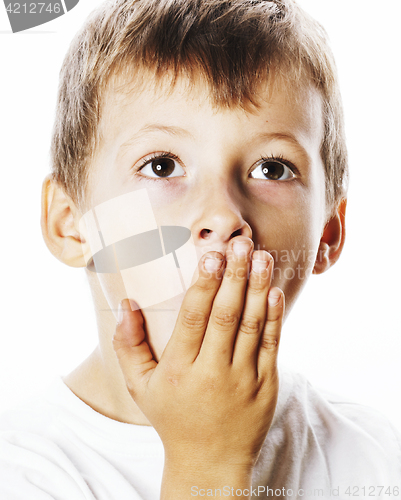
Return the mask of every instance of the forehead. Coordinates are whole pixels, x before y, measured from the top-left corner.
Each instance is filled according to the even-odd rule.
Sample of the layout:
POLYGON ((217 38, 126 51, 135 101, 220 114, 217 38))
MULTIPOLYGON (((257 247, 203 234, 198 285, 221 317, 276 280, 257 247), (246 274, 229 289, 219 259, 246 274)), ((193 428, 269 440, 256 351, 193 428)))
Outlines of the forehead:
POLYGON ((110 82, 101 99, 101 117, 99 130, 101 139, 109 141, 115 139, 129 129, 141 128, 151 123, 161 123, 175 125, 191 131, 195 135, 209 120, 225 122, 225 126, 233 130, 238 126, 242 127, 242 134, 246 135, 248 130, 252 135, 256 129, 288 129, 307 139, 320 145, 323 139, 323 108, 321 94, 314 85, 306 81, 301 84, 290 83, 284 78, 271 78, 268 84, 260 85, 255 100, 256 105, 246 102, 242 105, 230 106, 224 102, 215 102, 213 89, 200 77, 195 79, 179 76, 174 82, 171 75, 167 75, 163 78, 157 78, 150 72, 141 71, 132 79, 117 77, 110 82), (243 127, 245 122, 247 126, 245 131, 243 127))

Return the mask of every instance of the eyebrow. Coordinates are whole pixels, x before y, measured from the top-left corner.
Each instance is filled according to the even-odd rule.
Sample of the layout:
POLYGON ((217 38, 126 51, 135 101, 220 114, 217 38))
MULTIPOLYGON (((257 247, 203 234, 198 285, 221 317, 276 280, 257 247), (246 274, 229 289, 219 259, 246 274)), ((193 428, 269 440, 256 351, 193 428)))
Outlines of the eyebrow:
POLYGON ((277 139, 280 140, 285 140, 292 143, 292 144, 298 148, 303 152, 306 154, 306 150, 304 148, 293 134, 289 133, 281 132, 262 132, 255 137, 258 139, 267 140, 269 141, 277 139))
MULTIPOLYGON (((185 137, 194 139, 194 136, 187 130, 180 127, 155 123, 145 125, 125 142, 119 147, 119 154, 121 154, 125 149, 130 147, 142 137, 150 133, 162 132, 174 137, 185 137)), ((293 144, 306 159, 310 159, 309 155, 304 147, 299 142, 293 134, 285 132, 262 132, 256 135, 255 139, 258 140, 268 141, 275 140, 284 140, 293 144)))
POLYGON ((144 125, 141 129, 120 146, 120 150, 124 149, 131 146, 142 137, 150 133, 161 132, 165 133, 171 136, 182 137, 186 137, 193 138, 193 135, 188 131, 180 127, 164 125, 155 123, 144 125))
POLYGON ((310 159, 310 156, 308 152, 305 148, 297 139, 292 133, 288 132, 262 132, 256 136, 256 140, 265 140, 269 141, 276 140, 283 140, 292 144, 304 157, 309 163, 310 159))

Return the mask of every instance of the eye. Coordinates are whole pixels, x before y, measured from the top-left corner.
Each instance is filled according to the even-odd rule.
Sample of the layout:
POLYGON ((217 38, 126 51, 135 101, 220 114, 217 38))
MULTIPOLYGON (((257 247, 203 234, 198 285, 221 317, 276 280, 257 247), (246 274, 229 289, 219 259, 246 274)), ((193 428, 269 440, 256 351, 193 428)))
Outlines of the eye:
POLYGON ((141 174, 153 178, 168 178, 180 176, 185 174, 184 170, 179 164, 176 158, 172 155, 166 156, 159 154, 158 156, 154 156, 151 160, 146 160, 144 165, 140 168, 141 174))
POLYGON ((279 180, 286 180, 290 179, 294 177, 294 173, 292 169, 280 160, 276 159, 267 159, 261 163, 251 172, 251 176, 256 179, 279 180))

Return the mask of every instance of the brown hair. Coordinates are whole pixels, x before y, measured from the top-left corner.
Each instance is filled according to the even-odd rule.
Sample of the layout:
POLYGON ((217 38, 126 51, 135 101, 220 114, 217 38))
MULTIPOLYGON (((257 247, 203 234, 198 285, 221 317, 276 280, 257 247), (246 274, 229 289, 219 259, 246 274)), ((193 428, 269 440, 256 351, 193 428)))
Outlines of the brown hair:
POLYGON ((77 204, 83 206, 88 180, 89 167, 99 141, 98 130, 103 92, 113 75, 132 75, 132 68, 145 68, 154 72, 156 78, 170 74, 174 79, 182 73, 188 76, 201 75, 209 85, 214 103, 219 106, 242 106, 257 105, 255 98, 259 84, 266 81, 272 69, 284 76, 296 86, 310 80, 319 89, 323 98, 325 131, 320 153, 325 166, 327 207, 330 213, 346 192, 348 169, 341 102, 334 60, 323 28, 291 0, 112 0, 106 2, 93 12, 72 42, 61 69, 57 109, 51 149, 52 169, 53 175, 77 204))

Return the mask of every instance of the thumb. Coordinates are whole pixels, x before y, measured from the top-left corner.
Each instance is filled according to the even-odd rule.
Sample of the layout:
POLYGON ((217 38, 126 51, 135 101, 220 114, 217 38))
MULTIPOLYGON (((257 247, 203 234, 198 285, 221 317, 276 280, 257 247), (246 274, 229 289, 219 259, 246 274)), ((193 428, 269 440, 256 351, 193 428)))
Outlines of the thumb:
POLYGON ((118 322, 112 342, 128 389, 133 398, 143 391, 157 364, 145 339, 144 322, 142 314, 135 302, 131 300, 125 299, 119 304, 118 322))

